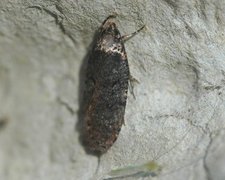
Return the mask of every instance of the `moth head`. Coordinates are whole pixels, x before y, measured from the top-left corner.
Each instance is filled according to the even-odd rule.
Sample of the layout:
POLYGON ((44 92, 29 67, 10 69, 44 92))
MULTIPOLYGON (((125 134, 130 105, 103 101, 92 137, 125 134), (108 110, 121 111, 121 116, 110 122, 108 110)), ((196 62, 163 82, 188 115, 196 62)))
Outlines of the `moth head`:
POLYGON ((99 49, 111 54, 112 53, 121 53, 123 50, 123 46, 121 40, 121 36, 119 31, 115 23, 112 18, 114 17, 108 17, 103 23, 99 30, 99 34, 97 42, 97 49, 99 49))
POLYGON ((120 33, 114 21, 113 22, 113 18, 116 18, 113 16, 109 16, 103 23, 100 29, 100 35, 103 39, 104 37, 107 38, 109 40, 110 38, 114 40, 115 41, 119 41, 121 37, 120 33))

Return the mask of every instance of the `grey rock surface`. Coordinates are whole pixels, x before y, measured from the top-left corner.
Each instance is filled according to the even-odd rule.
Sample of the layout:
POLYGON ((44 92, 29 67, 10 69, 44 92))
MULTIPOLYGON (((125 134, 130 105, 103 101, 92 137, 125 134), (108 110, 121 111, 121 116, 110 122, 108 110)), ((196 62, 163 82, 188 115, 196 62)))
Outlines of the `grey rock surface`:
MULTIPOLYGON (((162 170, 154 179, 166 180, 195 179, 221 180, 225 179, 225 101, 225 1, 217 0, 166 0, 138 1, 123 0, 105 1, 95 0, 91 1, 69 0, 62 1, 38 0, 0 0, 0 158, 0 180, 77 180, 102 179, 106 178, 109 171, 130 165, 137 165, 153 160, 162 166, 162 170), (95 32, 106 17, 114 13, 118 14, 117 23, 122 34, 129 34, 145 24, 147 28, 125 43, 132 75, 140 82, 134 85, 135 100, 129 92, 125 118, 125 122, 118 139, 109 151, 100 157, 99 171, 95 172, 98 165, 98 157, 87 154, 79 140, 78 121, 79 102, 81 97, 80 87, 83 73, 82 65, 87 56, 95 32)), ((124 179, 152 179, 152 176, 131 176, 124 179)))

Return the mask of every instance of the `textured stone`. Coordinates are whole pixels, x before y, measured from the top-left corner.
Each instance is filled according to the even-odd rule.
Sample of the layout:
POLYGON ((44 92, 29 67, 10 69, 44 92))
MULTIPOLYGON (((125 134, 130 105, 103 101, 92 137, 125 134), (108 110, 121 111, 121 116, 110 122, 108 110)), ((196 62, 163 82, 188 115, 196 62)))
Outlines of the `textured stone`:
POLYGON ((110 170, 130 165, 142 164, 150 160, 154 160, 163 167, 158 179, 203 179, 210 179, 221 180, 225 178, 224 152, 225 104, 225 40, 224 36, 225 20, 225 2, 218 0, 195 0, 191 1, 179 0, 132 1, 128 0, 102 1, 98 0, 88 1, 76 1, 68 0, 64 1, 34 0, 1 0, 0 5, 0 160, 0 179, 9 180, 44 180, 103 179, 110 170), (82 89, 83 69, 95 31, 107 16, 114 13, 118 13, 117 22, 122 34, 128 34, 146 24, 146 29, 125 43, 132 76, 140 82, 134 85, 135 100, 129 92, 125 118, 125 122, 117 141, 108 152, 101 157, 98 171, 95 173, 98 162, 98 157, 86 153, 79 139, 80 117, 78 113, 82 89))

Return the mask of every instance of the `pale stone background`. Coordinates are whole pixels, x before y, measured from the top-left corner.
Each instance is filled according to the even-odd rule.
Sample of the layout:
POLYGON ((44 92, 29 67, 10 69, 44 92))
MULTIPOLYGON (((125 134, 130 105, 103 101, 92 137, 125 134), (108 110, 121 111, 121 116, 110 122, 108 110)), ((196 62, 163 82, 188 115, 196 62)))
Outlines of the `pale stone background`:
MULTIPOLYGON (((0 158, 0 180, 73 180, 104 179, 110 170, 129 165, 141 164, 153 159, 164 168, 162 172, 153 179, 167 180, 225 180, 225 172, 225 62, 225 1, 221 0, 117 0, 111 1, 96 0, 92 1, 70 0, 0 0, 0 158), (109 151, 101 157, 98 173, 94 174, 98 163, 98 157, 91 155, 87 155, 79 140, 80 134, 77 127, 80 95, 79 89, 82 72, 82 62, 86 59, 95 31, 107 16, 114 13, 118 14, 117 23, 122 34, 131 33, 146 23, 147 28, 126 43, 126 48, 132 75, 140 82, 134 86, 135 100, 129 92, 124 125, 117 141, 109 151)), ((124 178, 126 179, 152 179, 148 177, 124 178)))

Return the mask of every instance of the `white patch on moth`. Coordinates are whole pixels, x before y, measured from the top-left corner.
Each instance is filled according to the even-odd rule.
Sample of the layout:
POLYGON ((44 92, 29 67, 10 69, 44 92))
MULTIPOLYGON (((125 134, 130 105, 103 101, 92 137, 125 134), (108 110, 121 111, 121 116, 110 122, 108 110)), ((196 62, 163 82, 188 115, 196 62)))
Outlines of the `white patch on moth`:
POLYGON ((106 52, 118 53, 121 54, 122 52, 122 45, 118 43, 119 44, 114 44, 110 47, 108 48, 106 52))
POLYGON ((106 52, 104 53, 115 54, 120 54, 122 58, 122 60, 126 60, 127 59, 125 51, 123 48, 122 44, 119 42, 114 42, 114 38, 110 35, 106 36, 102 39, 102 40, 97 43, 97 45, 96 49, 101 49, 99 50, 106 52))

